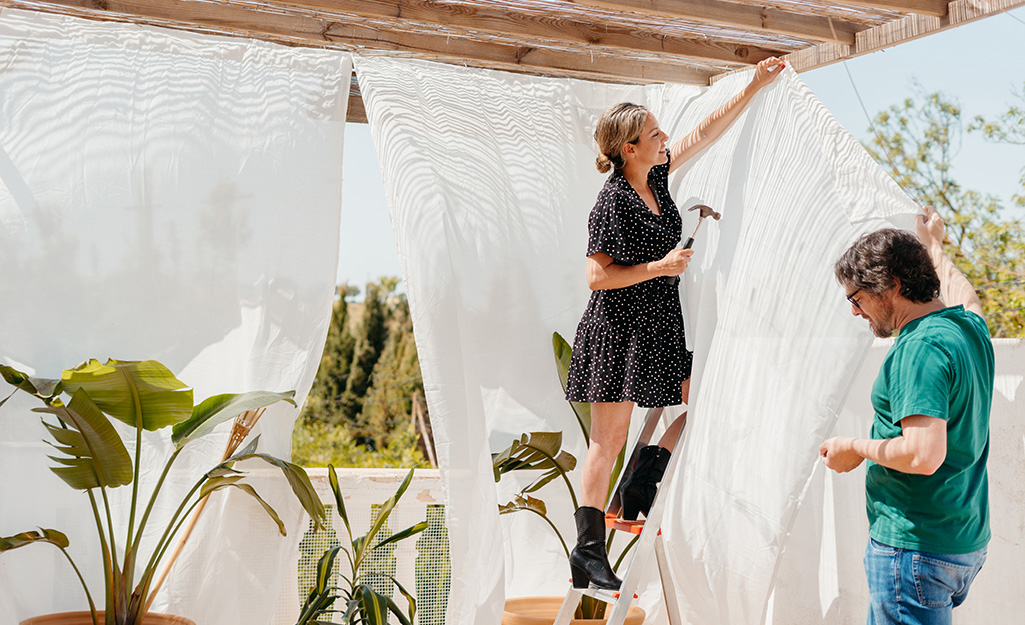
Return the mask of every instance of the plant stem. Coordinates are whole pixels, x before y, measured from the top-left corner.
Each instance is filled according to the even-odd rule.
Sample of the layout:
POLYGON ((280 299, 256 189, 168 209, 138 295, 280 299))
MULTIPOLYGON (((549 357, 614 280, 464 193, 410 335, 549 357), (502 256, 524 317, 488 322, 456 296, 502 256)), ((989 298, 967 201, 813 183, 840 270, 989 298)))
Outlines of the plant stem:
POLYGON ((618 569, 623 560, 623 559, 633 545, 636 543, 640 536, 639 535, 635 535, 623 550, 612 569, 614 570, 618 569))
POLYGON ((575 492, 568 478, 566 473, 556 461, 557 460, 542 449, 532 445, 527 445, 525 446, 538 452, 550 460, 564 482, 565 483, 571 497, 573 509, 579 508, 575 492))
POLYGON ((568 560, 570 556, 570 553, 566 544, 560 532, 547 516, 529 508, 521 508, 524 510, 531 512, 542 518, 553 530, 559 539, 568 560))
MULTIPOLYGON (((202 476, 193 486, 183 499, 171 518, 163 534, 156 544, 153 554, 146 566, 145 570, 150 571, 156 567, 169 545, 170 540, 188 517, 183 515, 183 511, 187 514, 197 505, 198 501, 189 506, 188 502, 207 480, 209 473, 202 476)), ((140 595, 148 600, 146 596, 148 588, 141 588, 144 585, 140 582, 140 595)))
POLYGON ((111 563, 117 562, 118 558, 116 551, 116 545, 114 532, 114 528, 112 520, 111 508, 106 489, 101 487, 100 490, 107 522, 107 526, 110 543, 110 553, 109 555, 111 563))
MULTIPOLYGON (((139 527, 142 528, 146 527, 150 514, 156 503, 157 497, 168 474, 173 464, 183 449, 178 447, 168 460, 155 486, 149 502, 140 521, 139 527)), ((141 543, 142 531, 136 537, 136 542, 132 546, 132 550, 137 553, 141 543)))
POLYGON ((86 594, 88 602, 89 602, 93 625, 99 625, 95 604, 82 574, 66 549, 59 547, 60 551, 64 554, 70 564, 78 577, 86 594))
MULTIPOLYGON (((134 524, 139 490, 142 447, 142 434, 143 430, 141 401, 130 376, 125 370, 117 369, 126 380, 128 386, 132 392, 132 397, 135 405, 136 425, 136 439, 134 475, 130 516, 127 530, 126 545, 133 545, 134 524)), ((140 527, 139 535, 143 532, 140 527)))
POLYGON ((113 604, 113 589, 114 581, 113 562, 110 551, 104 532, 103 524, 100 515, 95 496, 91 489, 87 491, 89 497, 102 552, 104 575, 104 587, 105 604, 113 604))

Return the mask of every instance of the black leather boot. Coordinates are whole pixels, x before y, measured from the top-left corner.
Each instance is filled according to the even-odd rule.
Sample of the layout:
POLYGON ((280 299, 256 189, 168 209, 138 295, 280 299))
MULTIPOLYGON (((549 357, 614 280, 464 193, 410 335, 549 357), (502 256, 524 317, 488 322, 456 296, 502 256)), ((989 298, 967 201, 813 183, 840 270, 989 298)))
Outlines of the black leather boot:
POLYGON ((637 461, 633 469, 626 477, 621 484, 620 490, 623 514, 623 520, 637 520, 638 513, 642 513, 647 517, 657 490, 657 484, 661 481, 671 456, 671 451, 656 445, 650 445, 642 448, 639 452, 637 461))
POLYGON ((605 538, 604 512, 594 507, 582 506, 574 514, 578 535, 578 541, 570 556, 573 588, 587 588, 589 584, 593 587, 612 590, 619 590, 622 581, 614 574, 606 553, 605 538))

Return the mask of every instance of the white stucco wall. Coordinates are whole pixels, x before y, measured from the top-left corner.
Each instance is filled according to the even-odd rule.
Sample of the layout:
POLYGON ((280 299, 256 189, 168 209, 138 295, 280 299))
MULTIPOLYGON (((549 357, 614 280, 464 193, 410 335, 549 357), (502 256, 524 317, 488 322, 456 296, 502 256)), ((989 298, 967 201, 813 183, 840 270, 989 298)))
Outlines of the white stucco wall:
MULTIPOLYGON (((819 466, 810 484, 804 502, 793 525, 779 571, 768 622, 778 624, 860 625, 865 622, 867 611, 867 589, 862 564, 868 529, 864 506, 864 467, 848 475, 836 475, 819 466)), ((996 375, 991 422, 991 443, 989 469, 992 538, 986 564, 973 585, 966 603, 954 611, 954 625, 983 625, 1025 623, 1025 427, 1025 340, 995 340, 996 375)), ((855 382, 836 430, 836 434, 866 436, 872 415, 869 399, 871 385, 891 341, 879 339, 870 351, 855 382)))

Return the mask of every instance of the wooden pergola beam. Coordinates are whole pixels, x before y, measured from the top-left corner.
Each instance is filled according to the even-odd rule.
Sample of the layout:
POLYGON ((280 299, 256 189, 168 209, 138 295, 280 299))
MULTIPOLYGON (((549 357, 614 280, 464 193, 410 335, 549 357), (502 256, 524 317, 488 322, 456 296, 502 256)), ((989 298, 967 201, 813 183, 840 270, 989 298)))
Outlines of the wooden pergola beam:
POLYGON ((716 0, 570 0, 575 4, 615 11, 630 12, 651 16, 683 20, 723 27, 729 27, 766 34, 779 34, 814 41, 853 44, 856 33, 865 27, 839 19, 801 13, 776 8, 716 0))
POLYGON ((738 64, 754 64, 766 58, 784 54, 790 50, 671 35, 654 31, 614 24, 589 23, 567 18, 490 8, 484 5, 453 4, 427 0, 406 0, 400 3, 393 0, 280 0, 275 4, 331 12, 343 12, 373 19, 394 21, 405 20, 452 29, 488 33, 516 39, 531 38, 574 45, 597 46, 634 53, 643 52, 738 64))
POLYGON ((877 9, 928 16, 939 17, 945 16, 948 11, 948 0, 842 0, 842 4, 877 9))
POLYGON ((632 82, 676 82, 706 84, 717 71, 674 61, 669 57, 662 61, 607 55, 589 50, 574 51, 472 40, 446 34, 391 31, 299 14, 285 16, 244 6, 187 0, 45 0, 39 1, 5 0, 9 6, 45 11, 49 8, 62 13, 63 8, 78 9, 76 15, 110 20, 137 21, 141 18, 154 20, 158 25, 236 33, 281 42, 304 43, 353 51, 366 49, 417 53, 420 57, 474 64, 524 73, 551 75, 562 72, 599 81, 632 82))
POLYGON ((189 0, 49 0, 39 1, 5 0, 9 6, 39 10, 77 9, 75 15, 128 22, 150 19, 160 26, 207 31, 211 30, 286 43, 312 45, 349 50, 382 50, 412 52, 420 57, 530 74, 569 76, 607 82, 675 82, 706 84, 717 71, 674 62, 667 55, 663 61, 617 55, 612 56, 588 50, 565 50, 469 40, 458 37, 425 33, 387 31, 301 14, 284 16, 233 4, 222 4, 189 0))
MULTIPOLYGON (((975 0, 955 0, 948 5, 948 12, 944 17, 912 15, 858 33, 855 45, 822 44, 789 54, 783 58, 799 72, 806 71, 856 57, 939 32, 1018 7, 1025 6, 1025 0, 986 0, 982 2, 975 0)), ((731 72, 713 77, 713 82, 731 72)))

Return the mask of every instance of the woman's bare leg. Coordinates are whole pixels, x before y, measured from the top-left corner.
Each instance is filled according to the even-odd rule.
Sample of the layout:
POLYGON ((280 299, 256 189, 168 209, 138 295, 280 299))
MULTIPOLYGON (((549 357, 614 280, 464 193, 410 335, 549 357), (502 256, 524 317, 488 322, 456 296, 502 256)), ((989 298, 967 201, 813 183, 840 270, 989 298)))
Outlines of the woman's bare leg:
POLYGON ((582 466, 580 505, 604 509, 612 470, 617 456, 624 445, 628 434, 630 417, 634 406, 632 401, 612 403, 591 403, 591 426, 589 447, 582 466))

